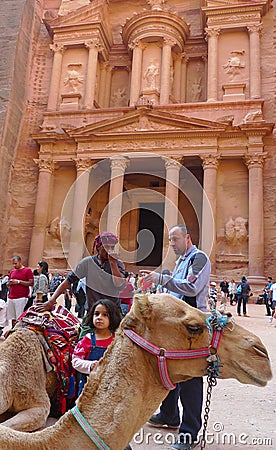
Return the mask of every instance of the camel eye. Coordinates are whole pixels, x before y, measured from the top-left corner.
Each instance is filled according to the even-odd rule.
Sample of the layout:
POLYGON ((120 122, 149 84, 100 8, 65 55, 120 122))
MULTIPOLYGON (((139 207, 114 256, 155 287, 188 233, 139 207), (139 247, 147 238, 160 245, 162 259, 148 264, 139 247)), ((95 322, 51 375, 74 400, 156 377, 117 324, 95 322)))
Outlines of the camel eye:
POLYGON ((202 327, 198 326, 186 325, 186 327, 189 333, 194 334, 201 334, 203 332, 202 327))

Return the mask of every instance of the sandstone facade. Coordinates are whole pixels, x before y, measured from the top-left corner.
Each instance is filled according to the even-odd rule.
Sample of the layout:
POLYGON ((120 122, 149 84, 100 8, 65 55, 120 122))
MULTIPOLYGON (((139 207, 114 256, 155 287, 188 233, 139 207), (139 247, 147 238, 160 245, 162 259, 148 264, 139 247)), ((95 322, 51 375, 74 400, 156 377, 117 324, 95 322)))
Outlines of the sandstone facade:
POLYGON ((65 269, 73 265, 90 250, 93 239, 99 231, 107 229, 120 235, 121 254, 128 268, 135 271, 141 267, 172 266, 174 257, 167 248, 167 228, 180 221, 185 220, 198 244, 211 255, 213 276, 219 279, 223 276, 238 278, 245 274, 254 282, 264 283, 264 276, 276 274, 276 252, 274 224, 275 172, 275 135, 273 130, 275 119, 275 14, 270 1, 162 0, 18 0, 1 2, 2 15, 1 40, 5 52, 0 64, 1 83, 0 114, 2 175, 0 184, 1 212, 1 270, 8 270, 12 254, 21 254, 26 264, 35 267, 38 260, 46 259, 52 269, 65 269), (153 234, 157 243, 154 247, 153 234))

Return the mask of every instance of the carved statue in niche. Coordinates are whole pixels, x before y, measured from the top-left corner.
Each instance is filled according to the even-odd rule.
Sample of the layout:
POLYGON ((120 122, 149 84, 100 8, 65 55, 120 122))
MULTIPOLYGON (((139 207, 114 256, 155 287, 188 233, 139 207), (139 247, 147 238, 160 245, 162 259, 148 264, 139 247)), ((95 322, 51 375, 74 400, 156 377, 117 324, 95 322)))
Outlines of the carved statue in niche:
POLYGON ((241 50, 242 51, 232 51, 231 54, 232 55, 226 64, 222 65, 225 70, 227 74, 229 74, 230 81, 236 81, 236 80, 241 74, 241 69, 245 69, 245 63, 242 62, 240 58, 241 55, 244 55, 245 51, 241 50))
POLYGON ((51 249, 45 252, 46 255, 50 255, 54 254, 57 255, 62 252, 62 247, 66 251, 69 247, 71 231, 71 227, 68 221, 64 218, 60 219, 60 217, 55 217, 50 223, 48 227, 48 234, 51 238, 51 249))
POLYGON ((146 88, 155 89, 158 87, 159 83, 159 70, 158 66, 153 63, 151 63, 147 68, 144 73, 143 77, 145 81, 145 86, 146 88))
POLYGON ((126 106, 126 99, 127 95, 126 92, 126 88, 118 88, 117 90, 113 92, 111 100, 111 106, 126 106))
POLYGON ((84 77, 81 75, 80 71, 82 64, 68 64, 67 76, 64 80, 64 85, 68 88, 70 92, 74 92, 75 93, 77 92, 79 87, 83 82, 84 77))
POLYGON ((153 11, 154 10, 163 10, 163 7, 166 5, 167 1, 168 0, 147 0, 147 2, 153 11))
POLYGON ((201 76, 198 80, 194 80, 191 87, 191 100, 195 102, 200 101, 202 93, 202 87, 201 82, 202 84, 202 80, 201 76))
POLYGON ((240 217, 238 217, 234 220, 231 216, 227 222, 226 221, 225 228, 225 237, 227 241, 231 244, 239 244, 247 240, 248 238, 247 228, 248 220, 244 218, 240 217))

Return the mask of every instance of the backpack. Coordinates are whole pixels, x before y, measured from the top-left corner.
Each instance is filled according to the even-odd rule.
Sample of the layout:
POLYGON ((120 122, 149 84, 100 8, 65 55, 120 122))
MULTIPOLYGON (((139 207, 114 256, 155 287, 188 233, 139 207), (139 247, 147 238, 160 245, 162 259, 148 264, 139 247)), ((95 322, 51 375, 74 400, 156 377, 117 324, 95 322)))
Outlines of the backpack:
POLYGON ((239 284, 236 289, 236 294, 241 294, 242 292, 242 286, 243 285, 239 284))

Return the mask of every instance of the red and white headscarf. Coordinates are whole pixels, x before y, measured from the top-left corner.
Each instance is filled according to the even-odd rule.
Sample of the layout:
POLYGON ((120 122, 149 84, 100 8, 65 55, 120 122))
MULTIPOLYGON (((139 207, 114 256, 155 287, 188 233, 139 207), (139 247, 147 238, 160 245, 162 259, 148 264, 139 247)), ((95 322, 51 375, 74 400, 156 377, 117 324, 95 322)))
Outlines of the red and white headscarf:
POLYGON ((106 244, 112 244, 114 245, 118 243, 118 238, 113 233, 109 232, 102 232, 98 235, 97 235, 93 243, 92 249, 92 253, 94 253, 95 247, 97 251, 98 249, 102 244, 103 246, 106 244))

